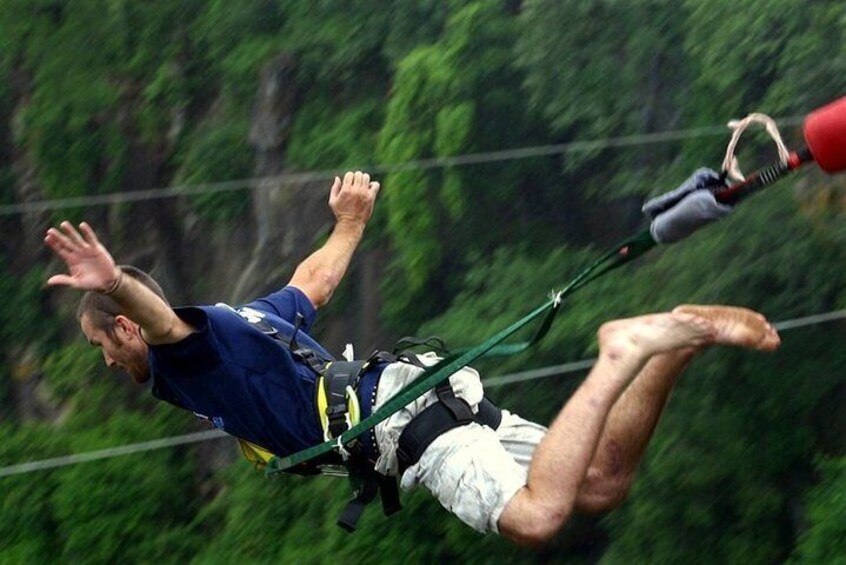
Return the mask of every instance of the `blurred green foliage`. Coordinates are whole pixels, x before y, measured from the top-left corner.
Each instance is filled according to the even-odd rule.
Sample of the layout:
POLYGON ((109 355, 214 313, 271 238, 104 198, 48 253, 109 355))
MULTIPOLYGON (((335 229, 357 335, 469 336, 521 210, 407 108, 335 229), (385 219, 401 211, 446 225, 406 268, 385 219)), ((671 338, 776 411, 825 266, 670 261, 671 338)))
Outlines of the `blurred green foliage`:
POLYGON ((846 458, 839 457, 819 461, 820 481, 809 492, 807 496, 808 503, 807 514, 808 526, 799 539, 790 563, 834 563, 841 559, 846 552, 846 531, 843 526, 846 522, 846 503, 843 499, 846 494, 846 458))
POLYGON ((50 326, 50 320, 44 300, 43 292, 45 276, 45 272, 41 265, 18 274, 0 259, 0 293, 8 306, 0 310, 0 341, 8 347, 14 345, 43 344, 56 336, 57 328, 50 326))
MULTIPOLYGON (((602 247, 642 226, 638 208, 643 196, 671 189, 696 167, 718 165, 725 137, 699 130, 662 144, 641 135, 718 125, 758 109, 777 116, 798 116, 846 92, 846 17, 839 1, 766 0, 749 7, 727 0, 678 2, 591 0, 200 1, 0 0, 0 200, 16 202, 23 155, 48 198, 241 179, 255 172, 256 147, 250 137, 261 73, 281 55, 293 62, 285 87, 295 94, 283 145, 287 169, 322 171, 379 164, 389 169, 369 237, 391 249, 380 294, 384 324, 398 333, 440 333, 455 347, 475 343, 536 306, 598 255, 602 247), (611 139, 620 142, 577 145, 558 154, 467 165, 405 167, 405 163, 517 148, 611 139)), ((831 324, 784 332, 782 350, 773 357, 733 351, 711 351, 696 361, 677 387, 627 504, 600 524, 580 523, 547 548, 529 551, 471 532, 420 491, 405 496, 406 510, 389 521, 370 508, 355 536, 344 535, 333 523, 349 493, 344 480, 289 478, 268 482, 239 462, 208 477, 204 449, 186 446, 0 479, 5 494, 0 513, 0 563, 231 562, 490 563, 678 563, 829 563, 843 558, 846 515, 844 450, 842 326, 831 324)), ((484 376, 587 358, 595 354, 594 332, 603 321, 689 302, 741 304, 778 320, 841 308, 844 303, 844 205, 842 181, 804 172, 752 199, 719 225, 591 284, 569 298, 550 335, 529 356, 480 362, 484 376)), ((102 369, 98 351, 70 338, 42 290, 45 269, 7 242, 0 249, 0 336, 5 348, 0 466, 182 433, 190 418, 119 382, 102 369), (40 420, 13 406, 22 393, 44 413, 40 420), (20 361, 26 349, 38 359, 33 367, 20 361)), ((548 421, 578 384, 579 374, 490 390, 495 400, 539 421, 548 421)), ((242 190, 190 196, 191 209, 224 233, 245 216, 250 200, 242 190)), ((771 146, 756 142, 741 148, 746 171, 773 160, 771 146)), ((801 143, 797 127, 782 128, 789 145, 801 143)))
MULTIPOLYGON (((247 143, 247 122, 234 122, 230 121, 220 124, 210 123, 199 129, 193 142, 187 145, 182 163, 181 174, 177 176, 178 181, 186 184, 195 185, 241 179, 249 177, 253 167, 251 151, 247 143)), ((193 208, 202 216, 217 222, 232 221, 242 217, 249 208, 249 199, 244 189, 235 191, 203 192, 191 197, 193 208)))

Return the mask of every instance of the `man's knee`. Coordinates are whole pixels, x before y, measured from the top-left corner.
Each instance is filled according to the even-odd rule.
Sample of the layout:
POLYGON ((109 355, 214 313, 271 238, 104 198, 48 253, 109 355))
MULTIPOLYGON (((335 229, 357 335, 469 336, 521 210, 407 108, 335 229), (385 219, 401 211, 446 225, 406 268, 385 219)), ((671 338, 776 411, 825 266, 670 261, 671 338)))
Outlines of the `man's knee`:
POLYGON ((567 508, 558 508, 533 501, 528 490, 525 486, 507 505, 498 522, 499 534, 520 545, 530 546, 543 544, 552 540, 568 520, 571 514, 571 510, 567 508))

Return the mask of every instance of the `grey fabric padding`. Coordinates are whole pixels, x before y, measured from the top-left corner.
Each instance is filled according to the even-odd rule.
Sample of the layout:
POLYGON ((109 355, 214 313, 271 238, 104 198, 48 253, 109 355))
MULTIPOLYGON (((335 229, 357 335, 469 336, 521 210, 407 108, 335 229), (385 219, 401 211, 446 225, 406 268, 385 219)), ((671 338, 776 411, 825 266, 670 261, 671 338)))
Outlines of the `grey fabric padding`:
POLYGON ((702 226, 727 216, 732 211, 733 207, 718 202, 712 192, 706 189, 692 191, 670 208, 653 219, 650 228, 651 236, 659 243, 673 243, 686 238, 702 226))
POLYGON ((660 214, 673 207, 685 197, 692 192, 699 190, 725 186, 718 173, 708 168, 700 168, 693 173, 688 179, 677 188, 647 201, 642 207, 642 211, 649 216, 650 219, 654 219, 660 214))

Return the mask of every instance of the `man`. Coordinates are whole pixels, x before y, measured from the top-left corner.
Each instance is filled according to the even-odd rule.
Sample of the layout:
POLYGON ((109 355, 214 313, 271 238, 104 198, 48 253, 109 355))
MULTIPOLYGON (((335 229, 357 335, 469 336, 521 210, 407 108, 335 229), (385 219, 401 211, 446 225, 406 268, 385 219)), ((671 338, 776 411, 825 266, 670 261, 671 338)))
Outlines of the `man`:
MULTIPOLYGON (((638 464, 676 378, 696 352, 715 343, 771 351, 779 346, 778 335, 762 316, 746 309, 716 306, 681 306, 670 312, 605 323, 598 332, 599 358, 593 369, 547 429, 503 410, 498 427, 473 422, 455 427, 435 438, 415 461, 399 472, 397 446, 403 431, 422 412, 439 401, 432 391, 378 425, 365 450, 377 472, 400 476, 404 488, 423 483, 451 513, 479 531, 494 531, 520 544, 541 543, 553 537, 574 512, 603 512, 616 506, 625 498, 638 464)), ((316 309, 326 304, 341 280, 371 215, 379 187, 366 173, 354 172, 334 181, 328 203, 336 218, 335 229, 325 244, 301 263, 286 287, 236 310, 224 305, 172 309, 155 281, 136 269, 119 267, 85 222, 77 229, 67 222, 48 230, 44 241, 67 266, 69 273, 52 276, 47 283, 85 290, 78 314, 82 330, 92 345, 100 347, 107 365, 125 370, 139 383, 153 379, 153 395, 210 419, 218 428, 283 456, 324 440, 315 404, 315 373, 293 347, 282 346, 272 334, 277 331, 302 348, 329 356, 308 334, 316 309)), ((381 405, 422 371, 409 363, 374 363, 360 378, 357 394, 364 415, 381 405)), ((475 411, 484 397, 478 373, 466 368, 450 378, 453 391, 475 411)))

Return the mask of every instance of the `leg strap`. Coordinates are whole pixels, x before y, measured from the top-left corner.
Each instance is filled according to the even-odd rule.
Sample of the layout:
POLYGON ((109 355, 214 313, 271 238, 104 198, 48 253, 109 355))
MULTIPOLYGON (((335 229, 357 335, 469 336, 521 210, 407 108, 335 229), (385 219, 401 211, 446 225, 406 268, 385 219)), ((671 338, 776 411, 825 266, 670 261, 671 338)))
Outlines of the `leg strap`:
POLYGON ((483 398, 478 407, 478 411, 475 417, 476 421, 489 427, 494 430, 498 429, 502 420, 502 410, 500 409, 487 398, 483 398))
POLYGON ((402 509, 399 497, 399 491, 396 478, 383 475, 377 472, 365 461, 350 461, 348 465, 352 485, 353 483, 354 497, 346 506, 337 522, 340 527, 350 533, 354 531, 367 505, 379 494, 381 498, 383 512, 387 517, 402 509))
POLYGON ((468 404, 462 399, 455 397, 451 387, 447 384, 449 395, 445 395, 446 402, 442 396, 440 401, 433 404, 423 410, 405 427, 398 441, 397 455, 399 466, 400 476, 420 459, 426 449, 437 437, 455 428, 474 422, 496 429, 500 426, 502 415, 501 410, 485 397, 480 404, 478 414, 473 414, 468 404))
MULTIPOLYGON (((337 438, 358 421, 360 416, 356 394, 365 361, 333 361, 318 380, 317 392, 318 396, 317 404, 326 437, 337 438), (352 414, 351 401, 357 407, 352 414)), ((346 446, 347 459, 345 463, 353 489, 354 497, 347 505, 337 523, 340 527, 349 532, 354 531, 367 505, 379 494, 381 498, 384 515, 391 515, 401 509, 396 479, 379 474, 373 469, 373 464, 363 453, 364 448, 359 440, 355 439, 346 446)))

